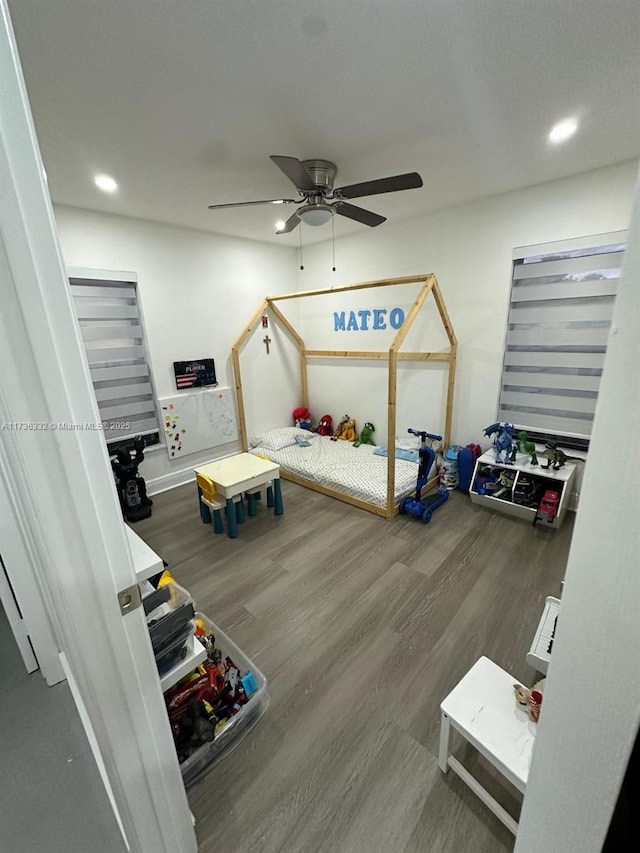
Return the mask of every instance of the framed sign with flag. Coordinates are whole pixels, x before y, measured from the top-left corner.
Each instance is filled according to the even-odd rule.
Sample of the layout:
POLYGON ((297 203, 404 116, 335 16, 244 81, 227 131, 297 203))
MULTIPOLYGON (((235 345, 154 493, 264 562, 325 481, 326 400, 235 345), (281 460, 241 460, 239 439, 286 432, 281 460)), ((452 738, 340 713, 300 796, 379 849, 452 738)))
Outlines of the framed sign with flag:
POLYGON ((173 363, 176 382, 176 386, 178 390, 209 386, 215 386, 218 384, 216 379, 214 359, 210 358, 208 359, 199 359, 188 361, 179 361, 173 363))

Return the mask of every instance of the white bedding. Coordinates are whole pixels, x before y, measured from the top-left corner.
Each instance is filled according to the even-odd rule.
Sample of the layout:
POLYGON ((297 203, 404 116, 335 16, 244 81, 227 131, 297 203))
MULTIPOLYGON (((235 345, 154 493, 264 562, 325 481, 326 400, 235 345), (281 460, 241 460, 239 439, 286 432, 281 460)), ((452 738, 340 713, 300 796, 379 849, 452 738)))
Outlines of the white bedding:
MULTIPOLYGON (((283 470, 316 482, 324 486, 382 507, 386 506, 387 480, 387 458, 372 454, 375 448, 369 444, 355 448, 351 443, 339 440, 334 442, 327 436, 312 435, 309 447, 294 445, 275 451, 258 446, 252 448, 249 452, 264 456, 279 464, 283 470)), ((415 487, 419 466, 411 461, 395 460, 395 497, 396 501, 410 493, 415 487)))

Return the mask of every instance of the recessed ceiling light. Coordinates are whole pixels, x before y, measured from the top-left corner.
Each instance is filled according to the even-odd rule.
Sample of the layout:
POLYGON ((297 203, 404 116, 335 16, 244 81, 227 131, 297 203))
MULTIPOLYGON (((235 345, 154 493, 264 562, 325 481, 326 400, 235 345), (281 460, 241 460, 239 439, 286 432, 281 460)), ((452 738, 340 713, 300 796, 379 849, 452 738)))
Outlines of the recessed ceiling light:
POLYGON ((285 225, 285 221, 283 220, 277 220, 275 224, 276 230, 279 231, 283 229, 285 225))
POLYGON ((577 120, 570 118, 561 121, 554 125, 548 136, 550 142, 554 144, 558 144, 567 140, 577 131, 577 120))
POLYGON ((97 187, 103 191, 107 193, 113 193, 117 191, 118 187, 117 182, 111 177, 107 175, 95 175, 94 181, 97 187))

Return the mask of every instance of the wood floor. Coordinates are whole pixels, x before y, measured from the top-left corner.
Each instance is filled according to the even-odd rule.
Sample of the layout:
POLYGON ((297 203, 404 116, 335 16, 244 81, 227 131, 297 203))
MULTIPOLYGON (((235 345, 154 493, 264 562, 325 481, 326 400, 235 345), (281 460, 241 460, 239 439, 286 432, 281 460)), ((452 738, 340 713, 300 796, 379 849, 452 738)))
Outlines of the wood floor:
MULTIPOLYGON (((238 540, 215 535, 200 520, 194 486, 187 486, 156 496, 152 518, 136 524, 135 530, 168 562, 178 582, 190 589, 199 609, 211 616, 267 675, 272 706, 242 743, 188 792, 202 853, 277 853, 496 853, 513 850, 513 837, 452 772, 445 777, 437 768, 440 702, 480 655, 486 655, 527 685, 535 677, 525 660, 546 596, 559 594, 574 520, 570 513, 560 531, 549 531, 472 506, 467 496, 455 492, 426 527, 417 519, 400 516, 391 522, 284 481, 285 514, 278 519, 262 505, 257 516, 241 526, 238 540)), ((516 817, 521 800, 498 781, 472 749, 458 744, 458 754, 516 817)))

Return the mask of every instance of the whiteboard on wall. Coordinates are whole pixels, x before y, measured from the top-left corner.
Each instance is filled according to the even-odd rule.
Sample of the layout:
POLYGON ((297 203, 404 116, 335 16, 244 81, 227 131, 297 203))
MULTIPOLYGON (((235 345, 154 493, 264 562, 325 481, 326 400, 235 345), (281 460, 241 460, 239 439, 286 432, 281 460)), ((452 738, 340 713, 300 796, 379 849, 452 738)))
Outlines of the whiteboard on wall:
POLYGON ((238 434, 234 400, 231 389, 218 387, 210 390, 201 389, 190 393, 177 394, 173 397, 160 399, 165 436, 169 458, 173 459, 237 440, 238 434))

